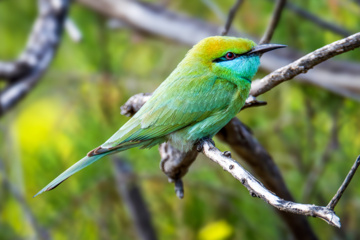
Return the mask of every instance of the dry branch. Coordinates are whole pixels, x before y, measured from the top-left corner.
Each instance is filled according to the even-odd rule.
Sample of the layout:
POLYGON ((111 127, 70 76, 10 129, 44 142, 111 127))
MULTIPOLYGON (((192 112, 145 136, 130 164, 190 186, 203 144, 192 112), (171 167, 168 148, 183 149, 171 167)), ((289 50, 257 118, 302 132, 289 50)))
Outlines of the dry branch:
POLYGON ((133 172, 130 166, 123 160, 114 157, 113 160, 115 179, 116 177, 116 184, 118 191, 122 198, 125 205, 129 211, 130 215, 139 238, 139 239, 144 240, 157 240, 156 233, 151 220, 151 215, 137 183, 136 175, 133 172))
POLYGON ((329 59, 335 56, 346 52, 354 49, 360 47, 360 33, 357 33, 348 37, 332 43, 325 46, 312 52, 301 58, 296 61, 276 70, 260 80, 254 81, 251 88, 250 95, 255 96, 255 97, 268 91, 279 84, 285 81, 292 79, 296 76, 302 73, 305 73, 316 65, 329 59))
POLYGON ((264 34, 259 43, 260 44, 264 44, 269 43, 277 26, 281 16, 281 14, 286 3, 286 0, 277 0, 276 4, 272 17, 266 30, 264 34))
POLYGON ((285 6, 288 9, 295 13, 299 16, 306 20, 308 20, 312 23, 324 29, 326 29, 330 31, 340 35, 344 37, 346 37, 352 34, 351 31, 348 30, 343 27, 330 22, 326 21, 315 15, 301 8, 290 2, 287 2, 285 6))
POLYGON ((360 155, 359 155, 356 160, 349 172, 344 181, 333 198, 332 199, 326 207, 333 210, 345 191, 353 177, 356 172, 356 171, 360 164, 360 155))
POLYGON ((0 117, 15 105, 19 100, 25 96, 40 79, 42 75, 48 67, 54 56, 61 37, 64 24, 69 4, 69 0, 39 0, 39 10, 38 17, 33 26, 31 34, 29 38, 25 49, 19 58, 13 62, 0 62, 0 79, 7 81, 7 86, 0 91, 0 117))
MULTIPOLYGON (((228 144, 232 148, 230 149, 243 159, 251 168, 253 172, 269 190, 275 193, 282 198, 291 201, 295 201, 287 187, 279 169, 269 153, 267 151, 252 134, 250 129, 241 123, 239 119, 235 117, 223 128, 216 135, 216 137, 228 144)), ((305 217, 300 215, 294 215, 283 211, 277 210, 277 214, 282 218, 284 222, 289 228, 296 239, 317 239, 305 217)))
POLYGON ((198 154, 194 147, 193 151, 186 152, 182 152, 175 148, 169 143, 163 143, 159 146, 159 150, 161 158, 160 165, 160 169, 168 176, 169 182, 173 182, 175 186, 175 192, 179 199, 184 198, 184 192, 182 180, 182 177, 187 173, 190 166, 195 160, 198 154))
POLYGON ((224 29, 221 33, 222 37, 223 36, 227 35, 229 31, 234 18, 236 14, 236 13, 242 4, 243 2, 243 0, 236 0, 235 4, 233 5, 228 14, 228 16, 225 25, 224 29))
POLYGON ((282 211, 320 218, 327 222, 329 224, 337 227, 341 226, 339 217, 334 213, 334 211, 326 207, 319 206, 307 204, 303 204, 295 203, 290 201, 286 201, 278 197, 273 193, 268 190, 254 177, 248 172, 237 162, 230 157, 225 155, 219 150, 215 147, 211 141, 206 140, 201 142, 203 154, 213 161, 220 165, 223 169, 231 174, 235 178, 241 182, 249 191, 251 196, 258 197, 262 199, 269 204, 282 211))

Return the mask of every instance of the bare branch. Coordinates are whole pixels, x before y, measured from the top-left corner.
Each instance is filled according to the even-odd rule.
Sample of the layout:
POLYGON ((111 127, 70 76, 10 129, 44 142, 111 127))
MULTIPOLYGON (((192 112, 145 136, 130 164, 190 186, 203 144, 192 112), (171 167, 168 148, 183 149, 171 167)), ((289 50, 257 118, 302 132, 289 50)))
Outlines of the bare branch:
POLYGON ((273 193, 268 190, 253 176, 248 172, 237 162, 230 157, 226 156, 211 143, 211 141, 205 141, 207 140, 201 142, 203 154, 213 161, 220 165, 223 169, 231 174, 235 178, 241 182, 249 191, 251 196, 260 198, 269 204, 282 211, 309 216, 316 217, 324 220, 329 224, 337 227, 341 226, 339 217, 334 213, 334 211, 325 207, 307 204, 303 204, 295 203, 290 201, 286 201, 278 197, 273 193))
POLYGON ((49 0, 39 0, 39 12, 38 17, 33 26, 31 34, 29 38, 25 49, 19 58, 19 59, 13 62, 0 62, 0 79, 7 80, 8 84, 0 93, 0 116, 1 116, 16 104, 20 99, 26 95, 39 80, 42 75, 48 67, 54 56, 61 37, 64 24, 69 4, 69 0, 48 1, 49 0))
POLYGON ((264 34, 259 43, 260 44, 264 44, 269 43, 271 39, 279 21, 281 16, 281 14, 286 3, 286 0, 277 0, 276 4, 272 17, 268 26, 264 34))
POLYGON ((311 13, 301 8, 290 2, 286 2, 286 8, 287 8, 303 18, 310 21, 310 22, 330 31, 340 35, 344 37, 346 37, 352 34, 352 32, 348 30, 343 27, 330 22, 326 21, 311 13))
POLYGON ((195 148, 191 151, 187 152, 182 152, 175 148, 169 143, 162 143, 159 147, 160 156, 161 156, 160 168, 168 177, 170 182, 174 182, 175 186, 175 192, 179 199, 184 198, 184 192, 183 188, 182 177, 187 173, 190 166, 195 160, 198 154, 195 148))
POLYGON ((228 34, 230 28, 237 11, 238 11, 239 7, 242 5, 243 1, 244 0, 236 0, 235 4, 233 5, 228 14, 228 16, 226 21, 225 26, 222 32, 221 33, 222 36, 224 36, 228 34))
POLYGON ((349 172, 344 181, 333 198, 332 199, 326 207, 332 210, 333 210, 345 191, 353 177, 356 172, 356 171, 360 164, 360 155, 359 155, 356 160, 349 172))
POLYGON ((139 236, 139 239, 144 240, 153 240, 157 239, 155 230, 152 223, 150 213, 148 208, 146 205, 139 187, 137 184, 136 177, 131 168, 126 162, 117 158, 113 158, 114 169, 114 173, 116 178, 116 184, 118 191, 130 213, 130 217, 132 218, 136 231, 139 236))
POLYGON ((285 81, 289 80, 302 73, 305 73, 314 66, 335 56, 354 49, 360 47, 360 33, 357 33, 348 37, 332 43, 325 46, 310 53, 294 62, 275 71, 260 80, 254 81, 249 94, 255 97, 268 91, 279 84, 285 81))
POLYGON ((267 102, 265 101, 259 101, 254 97, 250 95, 246 100, 244 106, 240 109, 243 110, 247 108, 254 107, 263 106, 267 105, 267 102))
MULTIPOLYGON (((226 142, 236 154, 242 158, 252 169, 256 176, 258 176, 267 188, 282 198, 291 201, 295 201, 287 187, 280 171, 271 156, 266 150, 252 134, 250 129, 243 124, 240 120, 235 117, 223 128, 216 135, 220 140, 226 142)), ((294 215, 283 211, 277 210, 277 214, 282 218, 284 222, 292 232, 295 239, 316 239, 316 237, 305 217, 300 215, 294 215)))
POLYGON ((129 98, 127 102, 123 105, 120 107, 121 111, 121 114, 129 117, 133 116, 146 102, 150 97, 151 97, 152 93, 139 93, 129 98))

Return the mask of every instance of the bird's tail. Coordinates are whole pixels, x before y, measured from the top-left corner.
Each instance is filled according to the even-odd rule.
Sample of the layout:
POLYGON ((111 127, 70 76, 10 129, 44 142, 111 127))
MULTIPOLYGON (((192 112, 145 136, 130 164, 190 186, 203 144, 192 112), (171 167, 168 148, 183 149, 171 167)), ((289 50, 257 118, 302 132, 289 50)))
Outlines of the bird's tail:
POLYGON ((40 191, 32 197, 35 197, 43 192, 51 190, 55 188, 69 177, 75 173, 86 167, 96 161, 108 154, 98 154, 100 155, 95 155, 90 157, 86 156, 77 162, 57 177, 40 191))
POLYGON ((162 138, 157 139, 151 139, 146 141, 138 142, 127 142, 123 144, 117 146, 112 149, 99 147, 89 152, 88 155, 83 158, 77 162, 57 177, 40 191, 36 195, 32 196, 35 197, 43 192, 51 190, 55 188, 64 181, 71 176, 77 172, 84 168, 103 157, 109 154, 111 154, 131 148, 136 147, 149 148, 166 140, 162 138))

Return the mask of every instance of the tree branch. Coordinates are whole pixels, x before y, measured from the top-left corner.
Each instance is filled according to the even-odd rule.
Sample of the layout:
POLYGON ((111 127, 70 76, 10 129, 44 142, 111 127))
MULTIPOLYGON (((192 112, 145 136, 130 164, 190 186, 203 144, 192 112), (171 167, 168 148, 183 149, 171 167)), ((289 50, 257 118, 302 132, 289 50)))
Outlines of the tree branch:
POLYGON ((325 46, 312 52, 292 63, 280 68, 261 79, 253 82, 250 92, 250 95, 255 96, 255 97, 268 91, 279 84, 285 81, 289 80, 302 73, 306 73, 310 69, 318 64, 327 60, 335 56, 354 49, 360 47, 360 33, 357 33, 348 37, 332 43, 325 46))
POLYGON ((29 38, 25 49, 19 58, 19 59, 13 62, 0 62, 0 79, 6 80, 8 84, 5 88, 0 91, 0 117, 15 105, 19 100, 25 96, 40 79, 42 75, 48 67, 54 56, 58 45, 60 41, 67 12, 70 0, 39 0, 39 10, 38 17, 33 26, 31 34, 29 38))
POLYGON ((242 4, 243 2, 243 0, 236 0, 235 4, 233 5, 228 14, 228 16, 226 21, 225 26, 222 32, 221 33, 222 36, 224 36, 228 34, 230 28, 234 18, 236 14, 236 13, 242 4))
POLYGON ((118 158, 113 158, 114 172, 116 179, 116 184, 118 191, 122 198, 126 206, 129 210, 130 216, 133 222, 136 232, 141 240, 157 240, 156 233, 151 220, 151 216, 148 208, 143 198, 142 194, 138 185, 137 184, 136 177, 131 168, 126 162, 118 158))
POLYGON ((286 0, 277 0, 276 4, 272 17, 266 30, 264 34, 259 43, 260 44, 265 44, 269 43, 277 26, 281 16, 281 14, 286 3, 286 0))
POLYGON ((268 190, 254 177, 248 172, 237 162, 230 157, 226 156, 215 147, 211 141, 206 140, 201 142, 202 150, 203 154, 213 161, 220 165, 223 169, 231 174, 235 178, 241 182, 249 191, 251 196, 260 198, 269 204, 282 211, 309 216, 316 217, 324 220, 329 224, 337 227, 341 226, 339 217, 334 213, 334 211, 326 207, 319 206, 307 204, 303 204, 295 203, 290 201, 286 201, 278 197, 273 193, 268 190))
MULTIPOLYGON (((235 117, 223 128, 215 135, 221 140, 228 144, 234 152, 244 160, 251 168, 255 174, 260 178, 267 188, 282 198, 290 201, 294 201, 292 196, 285 183, 281 173, 270 154, 266 150, 257 140, 252 134, 250 129, 243 124, 240 120, 235 117)), ((290 214, 283 211, 277 210, 277 214, 282 218, 284 222, 292 232, 295 239, 317 239, 305 217, 303 216, 290 214)))
POLYGON ((175 193, 181 200, 184 196, 184 191, 183 187, 182 178, 188 171, 188 170, 191 165, 195 160, 198 154, 194 146, 192 151, 186 152, 182 152, 175 148, 169 143, 163 143, 159 146, 159 150, 161 158, 160 165, 160 169, 168 176, 169 182, 173 182, 175 186, 175 193))
POLYGON ((349 172, 344 181, 333 198, 332 199, 326 207, 332 210, 333 210, 345 191, 353 177, 356 172, 356 171, 360 164, 360 155, 359 155, 356 160, 349 172))
MULTIPOLYGON (((340 35, 341 36, 346 37, 352 34, 351 31, 348 30, 343 27, 330 22, 326 21, 315 15, 301 8, 290 2, 287 2, 285 6, 285 7, 304 19, 308 20, 309 21, 314 24, 318 25, 319 27, 323 28, 340 35)), ((274 1, 276 0, 272 0, 270 1, 274 1)))

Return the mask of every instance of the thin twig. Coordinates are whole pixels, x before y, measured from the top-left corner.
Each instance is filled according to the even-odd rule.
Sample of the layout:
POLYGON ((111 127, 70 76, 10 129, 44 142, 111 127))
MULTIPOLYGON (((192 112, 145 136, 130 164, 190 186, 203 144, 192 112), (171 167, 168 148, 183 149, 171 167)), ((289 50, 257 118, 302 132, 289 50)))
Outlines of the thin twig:
POLYGON ((294 4, 290 2, 287 2, 285 6, 285 7, 304 19, 308 20, 313 24, 320 26, 320 27, 340 35, 341 36, 346 37, 352 34, 352 32, 342 26, 337 25, 333 23, 326 21, 315 15, 311 13, 306 10, 301 8, 294 4))
POLYGON ((251 196, 260 198, 269 204, 280 210, 297 214, 316 217, 322 219, 332 226, 340 227, 341 226, 339 217, 334 213, 334 211, 325 207, 307 204, 301 204, 285 200, 280 198, 273 193, 268 190, 253 176, 248 172, 237 162, 230 157, 226 156, 211 143, 212 142, 204 139, 201 143, 202 149, 203 154, 213 161, 220 165, 223 169, 231 174, 235 178, 241 182, 249 191, 251 196))
POLYGON ((222 32, 221 33, 222 36, 224 36, 228 34, 230 28, 237 11, 238 11, 239 7, 242 5, 243 1, 244 0, 236 0, 235 4, 232 6, 228 14, 228 16, 226 21, 225 26, 222 32))
POLYGON ((255 97, 268 91, 283 82, 289 80, 302 73, 306 73, 310 69, 318 64, 327 60, 335 56, 354 49, 360 47, 360 32, 340 40, 327 45, 312 52, 292 63, 280 68, 261 79, 253 82, 250 92, 250 95, 255 96, 255 97))
POLYGON ((332 199, 326 207, 332 210, 333 210, 345 191, 353 177, 356 172, 356 171, 360 164, 360 155, 359 155, 356 160, 349 172, 344 181, 333 198, 332 199))
POLYGON ((281 14, 286 3, 286 0, 277 0, 275 8, 271 19, 264 34, 259 43, 260 44, 264 44, 269 43, 277 26, 279 21, 281 17, 281 14))

